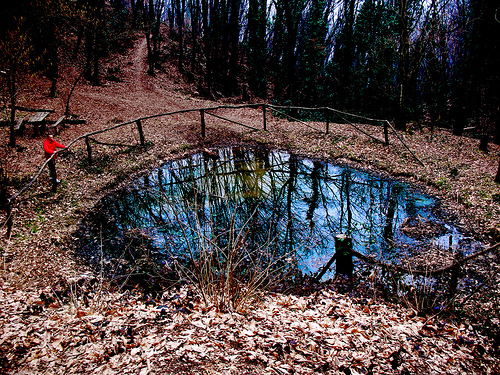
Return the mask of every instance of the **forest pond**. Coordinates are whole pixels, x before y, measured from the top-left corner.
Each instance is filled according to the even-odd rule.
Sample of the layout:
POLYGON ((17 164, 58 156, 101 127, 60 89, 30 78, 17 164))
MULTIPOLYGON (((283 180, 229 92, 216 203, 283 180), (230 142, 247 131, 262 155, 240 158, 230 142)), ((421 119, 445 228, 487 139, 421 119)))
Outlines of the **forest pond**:
MULTIPOLYGON (((432 246, 450 248, 470 248, 470 241, 461 235, 456 227, 441 220, 436 200, 417 191, 407 184, 321 160, 306 159, 286 152, 260 149, 228 148, 208 153, 199 153, 179 160, 169 161, 161 167, 139 178, 126 188, 118 190, 104 198, 85 222, 85 244, 79 247, 89 260, 97 263, 102 253, 106 264, 126 263, 137 256, 137 248, 147 249, 148 255, 160 265, 168 264, 173 258, 187 262, 209 244, 220 249, 237 245, 249 248, 264 248, 278 258, 294 260, 288 263, 302 273, 313 274, 335 254, 335 235, 346 234, 351 236, 354 250, 384 261, 398 262, 405 249, 432 246)), ((333 276, 336 268, 334 264, 324 278, 333 276)))

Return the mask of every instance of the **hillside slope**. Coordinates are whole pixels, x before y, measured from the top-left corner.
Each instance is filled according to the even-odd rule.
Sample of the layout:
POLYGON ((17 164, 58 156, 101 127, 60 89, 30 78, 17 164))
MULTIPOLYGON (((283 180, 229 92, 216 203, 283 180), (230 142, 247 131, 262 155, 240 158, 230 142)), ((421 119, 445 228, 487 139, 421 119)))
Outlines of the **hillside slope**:
MULTIPOLYGON (((87 153, 84 141, 75 143, 66 154, 61 154, 57 164, 61 183, 57 193, 51 195, 49 181, 45 173, 16 205, 11 239, 2 239, 3 261, 0 279, 0 366, 5 373, 225 373, 371 373, 491 373, 499 370, 495 342, 475 332, 471 325, 433 320, 427 322, 410 310, 385 304, 375 299, 356 300, 327 289, 308 297, 265 296, 266 302, 237 313, 220 312, 203 304, 186 288, 178 292, 166 292, 161 301, 145 301, 140 295, 108 289, 105 280, 96 279, 66 245, 82 217, 109 190, 127 182, 133 175, 199 149, 229 145, 258 145, 288 150, 312 157, 333 160, 405 179, 444 199, 444 207, 453 212, 464 228, 482 239, 494 242, 497 238, 500 188, 492 181, 496 173, 498 146, 491 145, 489 154, 478 152, 478 141, 440 131, 431 134, 425 130, 399 135, 426 166, 421 166, 396 137, 391 136, 391 147, 378 144, 348 125, 332 125, 330 134, 319 133, 302 124, 268 116, 267 131, 254 132, 230 122, 207 117, 207 137, 200 138, 200 114, 196 112, 151 119, 143 122, 148 147, 143 151, 102 145, 94 148, 95 166, 85 165, 87 153)), ((86 125, 68 125, 56 139, 65 145, 83 134, 146 115, 213 106, 217 104, 195 96, 173 69, 154 77, 147 76, 145 41, 139 38, 128 56, 115 56, 108 66, 118 68, 118 82, 107 82, 99 87, 80 82, 71 101, 71 112, 86 120, 86 125)), ((43 162, 42 137, 32 138, 29 127, 15 149, 0 147, 3 167, 15 185, 11 192, 17 191, 34 176, 43 162)), ((47 99, 48 83, 38 77, 20 105, 55 109, 54 119, 63 113, 71 79, 61 83, 59 99, 47 99)), ((216 114, 262 129, 262 110, 248 109, 220 110, 216 114)), ((98 140, 104 143, 137 144, 138 134, 133 125, 99 136, 98 140)), ((494 290, 481 307, 466 299, 463 311, 490 310, 492 324, 499 324, 494 290)), ((497 255, 490 256, 492 285, 498 276, 497 255)), ((367 131, 382 137, 382 130, 364 126, 367 131)), ((68 78, 78 74, 67 66, 68 78)), ((325 124, 315 122, 316 129, 324 129, 325 124)), ((0 136, 9 139, 5 127, 0 136)))

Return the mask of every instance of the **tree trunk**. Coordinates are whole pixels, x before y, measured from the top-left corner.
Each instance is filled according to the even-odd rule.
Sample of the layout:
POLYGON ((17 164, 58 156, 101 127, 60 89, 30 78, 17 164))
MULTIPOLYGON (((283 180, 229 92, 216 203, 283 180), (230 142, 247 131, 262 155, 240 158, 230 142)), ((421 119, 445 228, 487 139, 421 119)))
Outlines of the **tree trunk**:
POLYGON ((284 12, 282 2, 277 2, 275 20, 273 27, 273 31, 272 48, 270 60, 270 68, 274 83, 274 97, 279 101, 281 101, 284 86, 283 77, 283 65, 280 60, 284 53, 284 47, 283 43, 284 39, 284 12))
POLYGON ((489 138, 489 134, 485 133, 486 134, 482 134, 480 139, 480 143, 479 147, 480 151, 487 153, 488 151, 489 138))
POLYGON ((208 95, 211 95, 213 83, 212 78, 212 58, 211 35, 211 31, 209 23, 209 7, 208 0, 202 0, 202 17, 204 37, 205 57, 206 61, 205 76, 205 83, 208 95))
POLYGON ((85 78, 89 81, 91 81, 93 76, 92 67, 93 69, 93 60, 95 57, 95 33, 92 25, 87 25, 85 32, 85 43, 86 59, 86 63, 85 78))
POLYGON ((400 0, 399 7, 399 57, 397 73, 398 88, 397 93, 398 96, 397 101, 397 105, 395 119, 395 125, 398 130, 406 131, 407 117, 407 105, 406 101, 407 95, 407 87, 409 67, 409 44, 408 21, 407 13, 408 9, 408 4, 407 0, 400 0))
POLYGON ((339 95, 342 102, 342 108, 345 110, 351 110, 351 98, 352 94, 350 88, 352 84, 352 76, 351 71, 354 60, 354 52, 355 48, 353 36, 354 32, 354 20, 355 0, 344 0, 344 12, 345 24, 343 29, 344 39, 343 53, 341 63, 341 82, 339 95))
POLYGON ((184 24, 185 2, 185 0, 180 0, 178 5, 177 12, 178 34, 179 42, 178 40, 179 46, 179 52, 178 69, 181 74, 185 73, 184 72, 183 66, 184 54, 184 45, 183 47, 184 39, 183 34, 184 24))
POLYGON ((239 49, 240 21, 240 17, 239 17, 241 6, 241 0, 234 0, 231 4, 229 24, 230 44, 229 68, 228 75, 229 87, 231 94, 235 94, 238 88, 238 81, 237 81, 240 70, 239 57, 240 52, 239 49))
POLYGON ((16 78, 17 70, 14 62, 11 66, 10 70, 7 74, 7 84, 9 93, 11 109, 10 116, 10 125, 9 132, 10 130, 9 145, 11 147, 15 147, 16 145, 15 123, 16 123, 15 119, 16 111, 16 78))
POLYGON ((75 58, 78 53, 79 50, 85 33, 85 27, 82 25, 78 25, 77 38, 77 42, 76 40, 75 46, 73 50, 73 58, 75 58))
POLYGON ((197 61, 199 54, 199 41, 198 41, 200 34, 200 7, 199 0, 195 0, 190 2, 191 8, 190 6, 191 22, 191 41, 192 45, 191 52, 191 74, 195 75, 198 70, 197 67, 197 61))
POLYGON ((352 239, 344 234, 340 234, 335 237, 336 263, 336 275, 344 275, 352 278, 353 269, 352 250, 352 239))
POLYGON ((296 93, 296 61, 295 50, 297 38, 297 23, 295 19, 295 9, 293 9, 295 2, 285 1, 283 6, 284 12, 286 32, 285 50, 283 54, 285 63, 283 80, 284 80, 286 86, 284 89, 284 95, 283 99, 293 104, 296 93))
POLYGON ((152 76, 155 76, 155 70, 154 61, 151 38, 149 27, 145 32, 146 41, 147 45, 148 59, 148 69, 147 73, 152 76))
POLYGON ((137 26, 137 10, 136 1, 134 0, 130 0, 130 4, 132 12, 132 18, 131 25, 132 29, 135 29, 137 26))

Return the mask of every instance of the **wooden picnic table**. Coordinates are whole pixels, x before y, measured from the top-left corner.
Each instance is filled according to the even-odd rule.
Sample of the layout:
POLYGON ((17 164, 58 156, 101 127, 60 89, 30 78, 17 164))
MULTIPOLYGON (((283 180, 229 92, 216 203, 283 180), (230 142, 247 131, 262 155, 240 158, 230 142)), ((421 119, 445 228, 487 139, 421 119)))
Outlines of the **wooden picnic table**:
POLYGON ((34 128, 34 136, 38 136, 39 134, 39 127, 41 124, 42 130, 42 134, 45 130, 45 121, 46 117, 52 112, 46 111, 39 111, 41 112, 36 112, 28 119, 28 123, 29 123, 33 124, 34 128))
POLYGON ((22 117, 17 120, 15 127, 15 131, 21 135, 24 130, 27 124, 32 124, 34 128, 34 136, 40 135, 39 126, 42 126, 42 133, 46 131, 46 129, 54 129, 55 133, 59 134, 60 127, 64 127, 68 124, 85 124, 86 120, 80 119, 69 118, 64 115, 59 117, 56 121, 46 121, 49 114, 56 112, 52 109, 40 109, 17 106, 16 107, 17 110, 23 112, 28 112, 33 113, 28 117, 22 117))
POLYGON ((50 113, 52 113, 55 111, 52 109, 39 109, 31 108, 16 106, 16 110, 24 112, 31 112, 32 114, 27 120, 26 118, 18 120, 15 130, 20 133, 22 133, 24 129, 26 124, 33 124, 34 130, 34 136, 38 136, 40 134, 39 127, 41 124, 42 128, 42 132, 45 131, 46 119, 50 113))
POLYGON ((43 122, 50 113, 49 111, 39 111, 41 112, 36 112, 29 118, 28 122, 31 123, 39 123, 43 122))

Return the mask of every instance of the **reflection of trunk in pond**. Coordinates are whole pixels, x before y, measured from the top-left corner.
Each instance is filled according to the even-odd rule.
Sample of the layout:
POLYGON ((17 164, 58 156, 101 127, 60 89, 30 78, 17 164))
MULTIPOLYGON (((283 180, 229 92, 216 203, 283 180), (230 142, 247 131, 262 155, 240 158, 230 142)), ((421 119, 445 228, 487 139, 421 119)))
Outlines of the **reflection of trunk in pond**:
POLYGON ((262 178, 265 172, 262 167, 263 163, 258 155, 246 152, 236 147, 233 152, 235 157, 235 179, 234 183, 236 187, 235 195, 243 198, 238 204, 237 208, 240 213, 239 220, 241 227, 249 219, 248 227, 249 231, 245 237, 246 245, 252 246, 252 250, 259 246, 265 244, 262 240, 262 236, 265 232, 262 220, 258 219, 264 209, 261 205, 263 199, 262 178))
POLYGON ((266 171, 270 169, 271 168, 270 159, 270 154, 269 150, 265 149, 259 149, 255 151, 257 156, 264 164, 264 168, 266 171))
POLYGON ((312 192, 311 197, 307 199, 309 206, 308 210, 306 214, 306 218, 309 222, 310 229, 312 230, 315 224, 313 220, 314 212, 318 206, 319 192, 319 180, 320 174, 323 164, 318 161, 314 161, 313 165, 313 169, 310 175, 311 181, 311 188, 312 192))
POLYGON ((384 229, 384 239, 387 241, 392 241, 394 237, 394 221, 395 213, 397 208, 398 200, 398 196, 401 190, 398 185, 392 186, 392 183, 388 183, 387 190, 387 198, 386 205, 387 209, 386 214, 386 219, 384 229))
POLYGON ((211 161, 205 160, 205 178, 201 180, 206 182, 205 193, 208 197, 208 205, 206 215, 209 222, 209 227, 212 232, 212 239, 220 249, 227 248, 230 244, 230 239, 227 232, 230 228, 230 224, 237 212, 231 212, 228 205, 227 198, 232 192, 228 189, 236 188, 237 184, 232 180, 231 167, 229 163, 220 164, 216 161, 211 161))
POLYGON ((339 221, 339 227, 340 231, 345 233, 350 234, 352 230, 352 211, 350 198, 351 180, 351 171, 345 169, 342 173, 341 182, 340 197, 340 201, 341 209, 339 221), (345 229, 343 229, 343 222, 345 218, 345 215, 347 215, 347 221, 345 229), (345 212, 343 211, 345 207, 345 212))
POLYGON ((270 154, 268 150, 259 150, 255 152, 256 188, 258 192, 257 210, 256 213, 259 219, 258 231, 252 231, 255 240, 259 246, 268 247, 272 254, 277 248, 276 237, 279 230, 278 223, 274 218, 276 207, 270 196, 271 185, 274 185, 273 179, 274 179, 273 175, 269 173, 271 166, 269 160, 270 154))
POLYGON ((293 199, 293 195, 295 191, 296 187, 297 169, 297 159, 294 155, 290 155, 289 162, 289 177, 287 183, 287 199, 286 203, 287 217, 287 226, 285 238, 285 248, 290 255, 294 255, 294 244, 293 211, 292 207, 293 199))
POLYGON ((375 238, 374 234, 376 226, 375 221, 376 216, 375 211, 375 199, 374 188, 376 189, 374 180, 370 180, 368 184, 369 194, 368 193, 369 199, 369 203, 366 215, 367 221, 366 225, 365 225, 368 236, 367 235, 367 240, 369 247, 375 242, 375 238))
POLYGON ((264 165, 268 165, 267 170, 269 171, 268 176, 268 210, 267 217, 271 227, 269 234, 269 238, 274 239, 270 249, 276 254, 282 254, 288 251, 286 244, 288 233, 288 224, 289 210, 291 206, 288 206, 288 202, 287 198, 289 189, 289 173, 283 169, 283 165, 288 164, 282 159, 282 155, 274 153, 270 153, 264 165), (275 167, 279 166, 279 170, 275 167))

